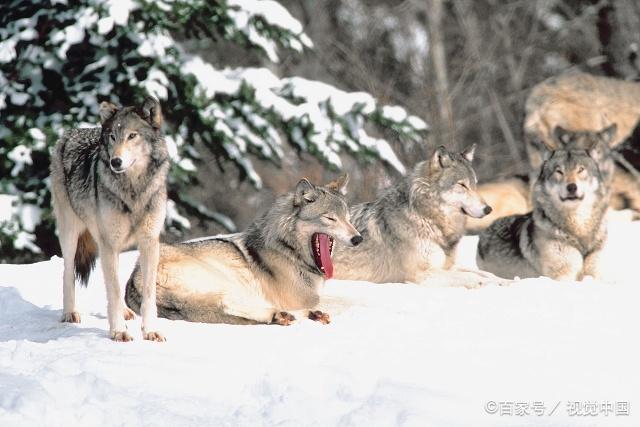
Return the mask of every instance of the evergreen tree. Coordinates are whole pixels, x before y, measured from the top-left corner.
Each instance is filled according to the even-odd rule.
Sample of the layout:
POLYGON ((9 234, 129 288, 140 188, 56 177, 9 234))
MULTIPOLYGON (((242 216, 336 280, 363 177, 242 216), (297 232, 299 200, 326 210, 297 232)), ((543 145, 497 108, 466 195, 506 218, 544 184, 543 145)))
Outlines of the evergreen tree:
POLYGON ((367 123, 394 131, 401 139, 418 140, 427 126, 420 118, 408 115, 402 107, 379 106, 369 93, 348 93, 326 84, 297 77, 280 78, 265 68, 220 69, 189 53, 176 40, 223 39, 261 53, 268 60, 276 63, 282 50, 303 53, 314 46, 299 24, 282 5, 270 0, 231 0, 216 2, 204 0, 12 0, 0 5, 0 260, 32 258, 34 253, 50 253, 54 227, 50 204, 48 173, 50 150, 65 128, 98 125, 98 104, 104 100, 123 105, 137 103, 148 93, 161 100, 166 123, 165 131, 173 162, 169 183, 170 193, 168 223, 174 230, 190 226, 183 213, 219 222, 232 231, 234 222, 185 196, 184 188, 198 184, 195 175, 200 157, 192 142, 209 149, 219 161, 234 162, 242 176, 259 189, 262 181, 252 166, 252 158, 264 158, 279 166, 285 141, 298 150, 312 153, 329 167, 341 168, 339 153, 344 150, 355 155, 379 158, 400 172, 405 170, 386 141, 371 136, 364 130, 367 123))

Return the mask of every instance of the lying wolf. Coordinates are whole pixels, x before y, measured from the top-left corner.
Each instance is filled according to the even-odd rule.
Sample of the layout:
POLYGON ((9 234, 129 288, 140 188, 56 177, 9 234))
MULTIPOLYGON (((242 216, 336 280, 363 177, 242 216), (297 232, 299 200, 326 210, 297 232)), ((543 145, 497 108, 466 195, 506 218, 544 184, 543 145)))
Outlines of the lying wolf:
POLYGON ((554 132, 557 145, 564 148, 552 151, 542 165, 532 191, 533 211, 524 215, 516 215, 498 219, 479 236, 477 263, 479 267, 504 278, 546 276, 559 280, 579 280, 587 275, 597 278, 601 277, 600 256, 608 234, 605 216, 608 206, 614 165, 608 147, 616 131, 615 125, 599 132, 568 132, 558 127, 554 132))
MULTIPOLYGON (((324 323, 330 323, 329 315, 315 309, 319 302, 319 293, 325 281, 333 276, 332 252, 340 245, 357 246, 363 239, 349 220, 349 212, 343 194, 348 179, 344 177, 325 186, 315 186, 305 179, 299 182, 294 191, 278 198, 272 207, 255 221, 245 232, 186 243, 161 246, 157 282, 158 315, 171 319, 179 319, 197 322, 238 324, 269 323, 287 325, 295 320, 294 314, 299 314, 324 323)), ((127 284, 126 291, 126 303, 137 312, 140 307, 142 273, 137 265, 127 284)))
POLYGON ((124 305, 117 274, 119 253, 136 242, 141 254, 143 300, 142 305, 142 325, 144 339, 164 342, 164 338, 156 328, 155 286, 160 235, 166 214, 166 179, 169 167, 167 148, 161 133, 162 117, 160 105, 155 99, 147 98, 142 105, 120 108, 104 101, 100 106, 101 127, 71 130, 65 133, 55 146, 51 162, 51 178, 53 205, 64 262, 63 291, 64 296, 62 321, 79 323, 81 318, 75 307, 75 274, 85 286, 99 252, 107 292, 109 325, 112 339, 119 341, 129 341, 133 338, 126 330, 125 318, 134 316, 124 305))
MULTIPOLYGON (((577 132, 581 131, 596 132, 612 123, 616 123, 617 129, 616 135, 609 141, 609 146, 618 148, 623 145, 632 145, 634 149, 638 150, 638 137, 633 135, 640 122, 640 83, 592 75, 580 72, 569 72, 543 81, 532 89, 526 101, 523 128, 527 153, 533 174, 540 169, 545 151, 559 148, 552 132, 558 127, 577 132)), ((612 184, 611 205, 614 209, 623 209, 630 208, 640 215, 640 180, 636 171, 640 166, 637 158, 630 160, 628 156, 614 151, 616 166, 612 184)))
POLYGON ((393 282, 425 283, 430 278, 432 283, 473 287, 495 278, 495 276, 478 272, 457 270, 453 269, 457 246, 465 231, 466 217, 481 218, 491 212, 491 207, 486 204, 476 191, 476 175, 471 164, 474 155, 475 145, 460 153, 451 153, 441 146, 437 148, 431 159, 417 164, 412 172, 397 185, 388 189, 375 201, 352 206, 351 219, 364 238, 364 242, 356 247, 338 247, 334 256, 335 264, 335 278, 369 281, 380 283, 393 282))

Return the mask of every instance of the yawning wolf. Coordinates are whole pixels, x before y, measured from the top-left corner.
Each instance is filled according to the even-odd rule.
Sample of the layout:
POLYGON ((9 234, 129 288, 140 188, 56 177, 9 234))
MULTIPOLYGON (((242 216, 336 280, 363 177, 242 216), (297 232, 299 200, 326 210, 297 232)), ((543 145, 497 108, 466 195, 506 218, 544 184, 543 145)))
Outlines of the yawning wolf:
MULTIPOLYGON (((272 207, 255 221, 245 232, 161 247, 157 281, 157 299, 159 316, 196 322, 241 324, 266 323, 290 324, 295 319, 294 315, 302 315, 324 323, 329 323, 329 315, 315 309, 320 300, 319 293, 325 281, 333 276, 332 252, 340 245, 357 246, 363 239, 350 222, 348 208, 343 194, 348 178, 343 177, 324 186, 315 186, 305 179, 299 181, 294 191, 278 198, 272 207)), ((141 271, 137 266, 126 287, 126 303, 136 311, 140 308, 141 271)))

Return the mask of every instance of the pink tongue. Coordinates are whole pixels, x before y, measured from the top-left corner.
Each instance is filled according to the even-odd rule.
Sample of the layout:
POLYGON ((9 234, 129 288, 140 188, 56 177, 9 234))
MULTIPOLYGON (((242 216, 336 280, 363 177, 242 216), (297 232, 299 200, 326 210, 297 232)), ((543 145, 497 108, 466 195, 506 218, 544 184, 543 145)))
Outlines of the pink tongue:
POLYGON ((331 259, 330 251, 329 246, 329 236, 325 234, 318 234, 320 250, 320 259, 321 263, 324 268, 325 279, 330 279, 333 275, 333 267, 331 259))

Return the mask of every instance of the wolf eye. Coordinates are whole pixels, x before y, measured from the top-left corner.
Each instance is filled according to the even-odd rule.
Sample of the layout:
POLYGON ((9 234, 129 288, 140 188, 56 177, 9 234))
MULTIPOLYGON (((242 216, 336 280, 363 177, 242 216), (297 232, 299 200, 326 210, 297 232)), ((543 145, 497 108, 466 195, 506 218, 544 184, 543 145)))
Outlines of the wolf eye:
POLYGON ((137 133, 133 132, 128 135, 128 139, 130 140, 134 139, 137 135, 137 133))
POLYGON ((333 217, 327 215, 323 215, 324 218, 330 221, 335 222, 337 221, 337 219, 333 217))
POLYGON ((115 141, 115 135, 114 133, 110 133, 110 134, 109 136, 112 141, 115 141))
POLYGON ((468 189, 468 186, 463 182, 458 182, 457 185, 458 185, 464 188, 464 189, 468 189))
POLYGON ((585 168, 581 166, 580 166, 577 171, 579 173, 583 173, 585 170, 585 168))
POLYGON ((554 172, 560 176, 563 176, 564 174, 560 169, 556 169, 554 172))

